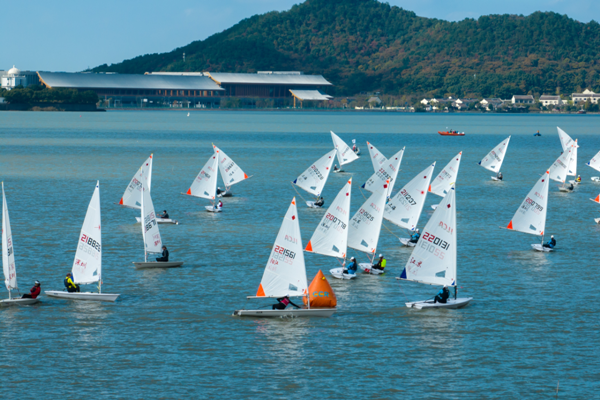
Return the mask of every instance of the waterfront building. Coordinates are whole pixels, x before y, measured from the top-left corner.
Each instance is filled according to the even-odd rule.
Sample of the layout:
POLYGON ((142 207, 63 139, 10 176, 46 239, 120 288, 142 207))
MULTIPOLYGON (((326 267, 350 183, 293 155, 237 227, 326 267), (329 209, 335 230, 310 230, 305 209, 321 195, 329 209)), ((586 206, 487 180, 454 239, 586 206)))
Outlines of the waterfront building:
POLYGON ((39 79, 36 71, 22 71, 18 69, 13 65, 13 67, 7 71, 0 71, 0 84, 3 89, 11 90, 12 89, 19 86, 26 87, 30 85, 39 84, 39 79))
POLYGON ((557 105, 562 105, 562 102, 560 96, 545 95, 541 95, 539 100, 542 105, 548 107, 548 106, 557 105))
POLYGON ((532 104, 534 103, 534 99, 532 95, 513 95, 511 100, 512 104, 532 104))
POLYGON ((596 93, 587 89, 586 89, 581 93, 573 93, 571 96, 573 103, 576 104, 580 102, 585 102, 589 100, 590 102, 594 104, 598 104, 598 99, 600 98, 600 94, 596 94, 596 93))

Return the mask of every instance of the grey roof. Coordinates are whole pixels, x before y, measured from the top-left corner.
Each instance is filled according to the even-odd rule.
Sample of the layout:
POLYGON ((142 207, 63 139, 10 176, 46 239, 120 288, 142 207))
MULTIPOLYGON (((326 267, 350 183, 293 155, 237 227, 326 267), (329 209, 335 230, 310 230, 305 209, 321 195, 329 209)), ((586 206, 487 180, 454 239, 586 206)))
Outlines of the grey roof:
POLYGON ((124 74, 69 73, 59 72, 38 72, 41 79, 48 87, 73 88, 110 88, 133 89, 164 89, 187 90, 206 90, 219 91, 224 90, 207 77, 199 76, 146 75, 124 74))
POLYGON ((374 102, 379 104, 380 102, 381 104, 381 99, 378 97, 375 96, 368 99, 368 101, 369 103, 374 102))
POLYGON ((514 95, 513 97, 516 99, 524 99, 533 100, 533 96, 531 95, 514 95))
POLYGON ((552 95, 541 95, 540 98, 540 100, 560 100, 560 96, 552 95))
POLYGON ((295 90, 290 89, 290 92, 297 98, 301 100, 329 100, 333 98, 333 97, 326 94, 324 94, 317 90, 295 90))
POLYGON ((328 86, 333 85, 320 75, 303 75, 295 73, 288 74, 282 73, 274 73, 270 74, 266 73, 255 74, 233 73, 215 73, 209 72, 208 75, 215 81, 220 84, 269 84, 292 85, 311 85, 328 86))

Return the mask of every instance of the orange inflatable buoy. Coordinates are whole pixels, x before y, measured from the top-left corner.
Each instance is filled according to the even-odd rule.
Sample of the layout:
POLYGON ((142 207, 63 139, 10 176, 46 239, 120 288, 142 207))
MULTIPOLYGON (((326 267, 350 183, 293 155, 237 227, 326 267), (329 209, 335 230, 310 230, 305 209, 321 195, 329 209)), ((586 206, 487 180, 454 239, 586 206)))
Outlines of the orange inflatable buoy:
MULTIPOLYGON (((310 308, 334 308, 337 304, 337 300, 334 292, 320 269, 317 274, 309 286, 308 290, 310 298, 310 308)), ((303 299, 305 305, 309 304, 305 296, 303 299)))

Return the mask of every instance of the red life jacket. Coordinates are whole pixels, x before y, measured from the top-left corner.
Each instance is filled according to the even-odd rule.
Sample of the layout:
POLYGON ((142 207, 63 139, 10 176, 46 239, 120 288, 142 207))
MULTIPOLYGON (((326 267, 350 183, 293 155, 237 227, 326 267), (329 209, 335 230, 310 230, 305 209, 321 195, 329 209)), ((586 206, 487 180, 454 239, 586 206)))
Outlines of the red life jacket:
POLYGON ((31 295, 33 299, 36 299, 39 294, 40 296, 41 291, 41 287, 39 286, 34 286, 30 291, 31 295))
POLYGON ((279 301, 286 306, 290 303, 290 302, 288 298, 284 298, 279 301))

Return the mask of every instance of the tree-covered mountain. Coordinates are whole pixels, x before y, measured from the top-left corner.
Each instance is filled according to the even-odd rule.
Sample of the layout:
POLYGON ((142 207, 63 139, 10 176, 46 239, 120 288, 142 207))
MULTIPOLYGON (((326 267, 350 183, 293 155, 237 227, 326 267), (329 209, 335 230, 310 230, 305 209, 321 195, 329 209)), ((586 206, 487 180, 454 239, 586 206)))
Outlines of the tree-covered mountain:
POLYGON ((537 12, 529 16, 507 15, 494 15, 454 22, 418 17, 412 12, 374 0, 307 0, 285 12, 272 12, 251 17, 222 32, 167 53, 144 55, 112 65, 103 65, 92 69, 98 72, 141 73, 152 71, 254 72, 261 70, 296 70, 323 75, 335 85, 335 95, 351 95, 364 91, 378 90, 388 94, 419 94, 431 96, 492 96, 506 98, 514 94, 569 94, 587 87, 598 88, 600 73, 600 25, 594 21, 586 24, 555 13, 537 12), (181 60, 185 51, 186 61, 181 60))

